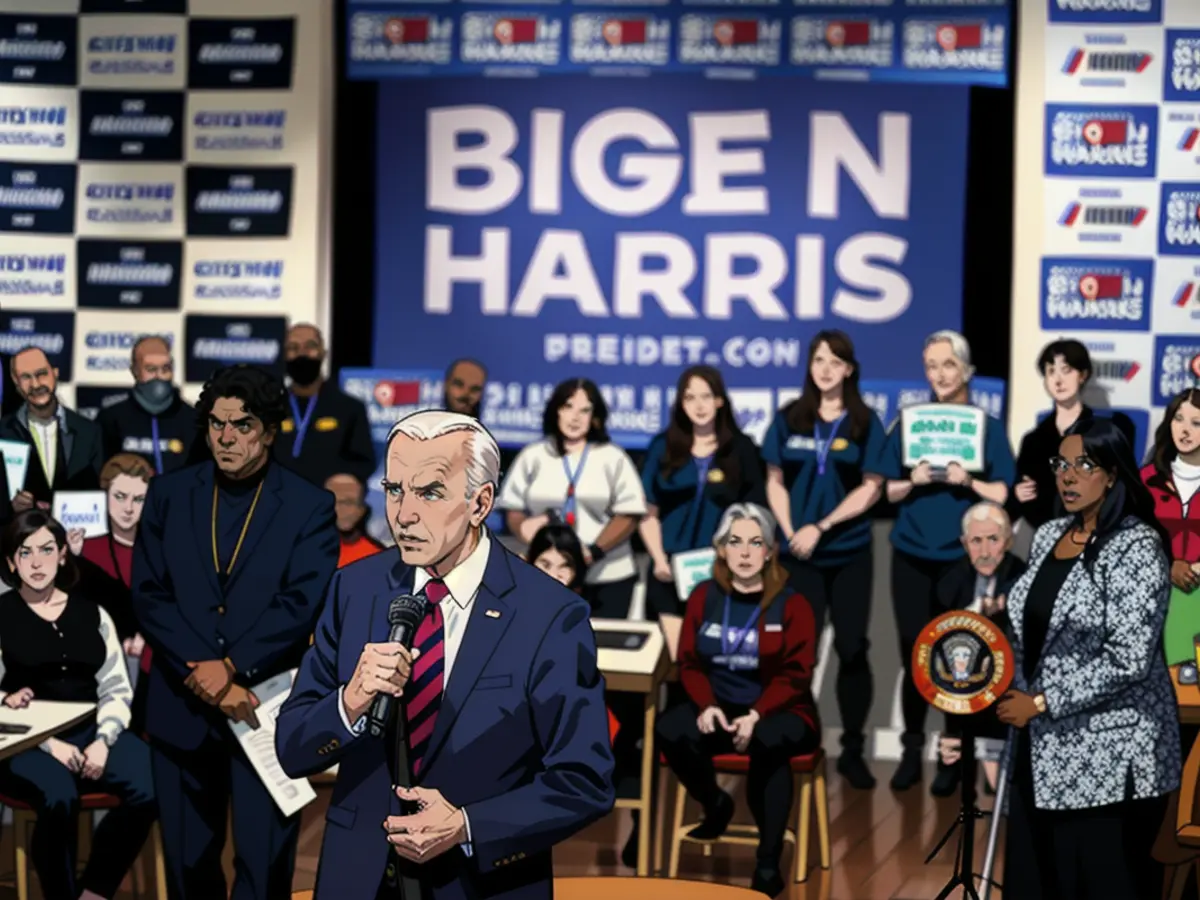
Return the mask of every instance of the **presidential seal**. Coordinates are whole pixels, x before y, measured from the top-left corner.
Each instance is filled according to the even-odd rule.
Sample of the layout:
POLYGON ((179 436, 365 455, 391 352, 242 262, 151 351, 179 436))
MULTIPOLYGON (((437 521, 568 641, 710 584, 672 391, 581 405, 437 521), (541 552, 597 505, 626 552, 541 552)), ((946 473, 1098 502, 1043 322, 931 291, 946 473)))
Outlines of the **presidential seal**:
POLYGON ((983 711, 997 701, 1009 687, 1013 677, 1011 645, 1001 631, 986 617, 967 611, 952 611, 938 617, 925 626, 913 650, 913 681, 918 691, 927 702, 943 712, 958 715, 969 715, 983 711))

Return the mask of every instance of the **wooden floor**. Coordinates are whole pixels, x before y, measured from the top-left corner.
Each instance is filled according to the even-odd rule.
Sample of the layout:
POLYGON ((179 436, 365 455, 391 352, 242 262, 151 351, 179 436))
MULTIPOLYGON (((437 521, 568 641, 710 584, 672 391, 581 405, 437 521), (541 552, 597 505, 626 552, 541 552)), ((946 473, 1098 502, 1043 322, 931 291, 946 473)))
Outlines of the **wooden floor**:
MULTIPOLYGON (((953 865, 953 841, 931 865, 924 865, 924 858, 953 821, 958 812, 957 800, 936 800, 928 794, 928 781, 904 794, 894 795, 886 786, 894 765, 878 764, 874 767, 881 784, 872 792, 854 792, 834 773, 830 772, 829 794, 833 867, 828 873, 815 868, 806 884, 790 885, 783 898, 796 900, 933 900, 948 879, 953 865)), ((555 851, 556 873, 563 876, 602 875, 633 875, 619 864, 618 856, 631 825, 628 812, 616 812, 555 851)), ((712 856, 705 858, 700 847, 684 848, 679 877, 748 886, 755 856, 752 848, 714 848, 712 856)), ((328 794, 324 788, 317 801, 305 810, 294 886, 297 890, 313 888, 328 794)), ((12 847, 7 828, 0 844, 0 870, 11 873, 12 847)), ((977 829, 977 866, 981 866, 988 819, 984 819, 977 829)), ((2 900, 17 897, 9 873, 6 887, 0 887, 2 900)), ((128 878, 122 900, 134 897, 128 878)), ((738 821, 747 821, 740 798, 738 821)), ((981 797, 981 806, 990 807, 991 798, 981 797)), ((815 840, 810 858, 817 864, 815 840)), ((728 787, 735 788, 739 779, 730 779, 728 787)), ((784 859, 785 869, 790 861, 790 849, 784 859)), ((232 875, 231 853, 227 868, 232 875)), ((35 889, 33 898, 42 899, 35 889)))

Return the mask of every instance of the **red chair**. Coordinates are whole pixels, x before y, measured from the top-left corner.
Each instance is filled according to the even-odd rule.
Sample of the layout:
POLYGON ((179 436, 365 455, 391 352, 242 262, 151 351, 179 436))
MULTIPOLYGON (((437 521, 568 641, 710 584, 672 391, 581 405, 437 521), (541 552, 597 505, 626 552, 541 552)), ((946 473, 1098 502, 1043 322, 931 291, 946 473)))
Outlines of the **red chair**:
MULTIPOLYGON (((795 883, 804 882, 808 878, 811 811, 816 807, 817 831, 821 869, 829 870, 831 862, 825 755, 821 748, 813 753, 791 758, 791 769, 799 784, 799 800, 795 830, 786 831, 785 839, 795 845, 795 883)), ((758 831, 755 825, 731 824, 723 836, 714 841, 704 841, 689 837, 688 832, 697 826, 698 822, 684 823, 687 791, 672 777, 676 792, 673 820, 670 830, 670 853, 667 877, 677 879, 681 847, 685 842, 701 843, 705 856, 711 856, 713 843, 756 846, 758 842, 758 831)), ((714 764, 718 774, 746 775, 749 769, 749 756, 728 754, 715 757, 714 764)), ((659 760, 665 767, 665 758, 659 760)))
MULTIPOLYGON (((29 859, 28 848, 32 830, 36 820, 36 815, 28 804, 0 795, 0 806, 12 809, 16 888, 18 900, 29 900, 29 859)), ((90 847, 92 830, 92 814, 99 811, 113 809, 119 806, 120 800, 112 795, 104 793, 88 793, 80 796, 80 823, 79 856, 85 857, 90 847)), ((152 829, 150 839, 155 871, 155 900, 167 900, 167 887, 161 833, 156 822, 152 829)), ((135 897, 142 897, 140 865, 135 865, 132 872, 135 897)))

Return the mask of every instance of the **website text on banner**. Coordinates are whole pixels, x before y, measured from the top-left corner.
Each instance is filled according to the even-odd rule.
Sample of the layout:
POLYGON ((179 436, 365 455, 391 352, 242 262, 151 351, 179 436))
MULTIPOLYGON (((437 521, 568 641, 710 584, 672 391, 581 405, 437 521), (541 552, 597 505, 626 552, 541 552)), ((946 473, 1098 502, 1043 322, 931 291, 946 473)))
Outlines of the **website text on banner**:
POLYGON ((922 339, 933 330, 960 326, 967 94, 962 87, 818 84, 800 93, 780 83, 725 83, 664 76, 631 107, 624 82, 565 78, 524 83, 519 93, 500 80, 432 80, 418 92, 394 82, 380 86, 379 242, 374 357, 376 367, 441 369, 455 357, 474 356, 490 369, 483 419, 502 444, 521 445, 541 435, 541 409, 552 385, 569 377, 591 377, 615 398, 608 427, 626 447, 642 447, 664 426, 664 393, 686 365, 719 365, 739 404, 774 411, 778 392, 800 386, 808 340, 821 328, 841 328, 852 336, 867 379, 920 379, 922 339))

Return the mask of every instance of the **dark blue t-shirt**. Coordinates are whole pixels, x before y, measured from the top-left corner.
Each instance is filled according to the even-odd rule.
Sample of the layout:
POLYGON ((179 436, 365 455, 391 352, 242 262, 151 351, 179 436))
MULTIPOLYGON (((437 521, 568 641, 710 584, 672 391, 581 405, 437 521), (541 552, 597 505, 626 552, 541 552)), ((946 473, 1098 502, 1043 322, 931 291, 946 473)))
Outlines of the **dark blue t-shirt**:
MULTIPOLYGON (((870 415, 867 434, 857 443, 851 440, 851 425, 848 417, 842 419, 832 436, 833 424, 817 420, 816 427, 819 436, 796 434, 787 423, 786 411, 779 411, 764 438, 762 453, 765 463, 782 469, 784 484, 789 490, 792 526, 796 529, 819 522, 836 509, 852 491, 862 484, 864 472, 876 472, 880 464, 878 458, 885 444, 886 436, 882 425, 874 413, 870 415), (819 455, 827 451, 825 471, 820 475, 819 455)), ((871 544, 871 527, 869 517, 861 516, 833 528, 821 538, 810 561, 819 566, 840 565, 871 544)))
MULTIPOLYGON (((970 507, 983 499, 973 490, 940 483, 924 486, 915 486, 906 498, 898 504, 897 517, 891 533, 891 541, 895 549, 918 558, 933 561, 948 561, 961 557, 965 552, 960 540, 962 517, 970 507)), ((1003 425, 999 420, 989 416, 986 420, 984 440, 984 470, 974 475, 977 480, 985 482, 1002 482, 1011 489, 1015 476, 1015 464, 1003 425)), ((890 480, 902 480, 910 477, 910 470, 904 468, 900 421, 898 418, 891 428, 876 473, 890 480)))
POLYGON ((751 439, 739 434, 729 452, 722 457, 699 460, 690 456, 684 466, 667 474, 662 473, 662 464, 666 451, 666 434, 660 434, 652 441, 643 464, 642 479, 647 502, 656 507, 662 530, 663 549, 669 555, 712 546, 713 535, 725 510, 734 502, 752 502, 765 506, 765 491, 761 459, 751 439))
POLYGON ((721 637, 724 621, 725 602, 709 603, 708 607, 715 607, 715 616, 707 614, 697 636, 696 651, 706 663, 714 695, 721 704, 749 707, 757 701, 763 692, 759 670, 758 614, 763 592, 744 594, 733 592, 729 599, 728 629, 724 646, 721 637), (752 616, 755 620, 747 629, 752 616))

